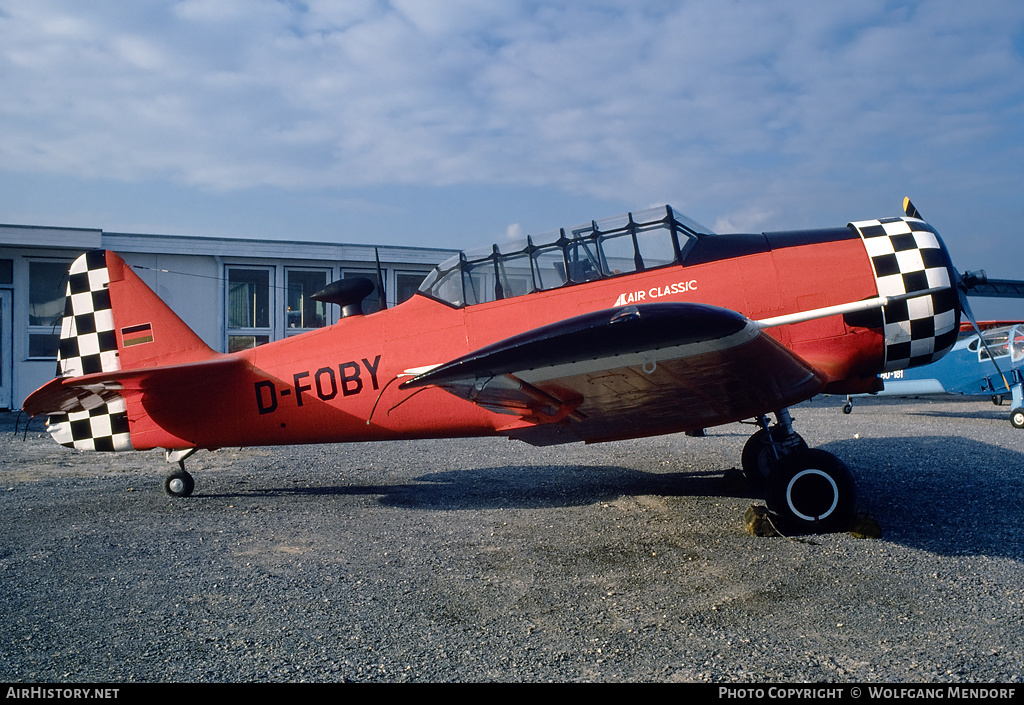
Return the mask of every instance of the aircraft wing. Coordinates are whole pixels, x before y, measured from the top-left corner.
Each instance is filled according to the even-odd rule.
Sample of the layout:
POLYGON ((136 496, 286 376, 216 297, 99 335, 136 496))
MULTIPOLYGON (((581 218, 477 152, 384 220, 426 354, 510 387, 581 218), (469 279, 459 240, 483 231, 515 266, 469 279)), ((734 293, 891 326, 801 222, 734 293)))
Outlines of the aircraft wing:
POLYGON ((400 386, 405 389, 434 385, 488 409, 518 416, 499 431, 538 446, 581 440, 591 442, 703 428, 744 419, 805 400, 825 387, 826 376, 763 332, 764 325, 731 310, 695 303, 641 304, 586 314, 517 335, 430 369, 411 371, 415 375, 400 386))
POLYGON ((32 416, 43 414, 74 413, 91 410, 123 396, 125 392, 144 392, 158 388, 175 390, 181 395, 195 394, 224 374, 237 370, 248 365, 243 359, 226 356, 218 359, 190 363, 96 373, 67 378, 55 378, 31 394, 23 403, 23 410, 32 416))

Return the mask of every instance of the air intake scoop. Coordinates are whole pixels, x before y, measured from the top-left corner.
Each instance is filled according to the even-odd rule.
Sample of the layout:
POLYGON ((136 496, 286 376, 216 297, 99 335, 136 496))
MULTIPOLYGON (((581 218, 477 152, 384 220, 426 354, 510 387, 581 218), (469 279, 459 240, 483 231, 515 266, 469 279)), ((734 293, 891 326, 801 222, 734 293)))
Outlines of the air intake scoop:
POLYGON ((352 277, 332 282, 309 298, 320 302, 336 304, 341 307, 341 318, 363 314, 361 302, 374 291, 375 285, 371 280, 361 277, 352 277))

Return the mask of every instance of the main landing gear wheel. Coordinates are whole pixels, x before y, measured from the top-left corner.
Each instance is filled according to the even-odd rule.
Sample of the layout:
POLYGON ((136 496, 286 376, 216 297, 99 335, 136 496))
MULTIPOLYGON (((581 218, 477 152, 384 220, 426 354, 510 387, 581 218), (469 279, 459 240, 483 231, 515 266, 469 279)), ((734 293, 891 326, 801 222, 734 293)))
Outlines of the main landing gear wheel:
POLYGON ((800 529, 822 533, 847 530, 854 515, 856 496, 855 482, 849 469, 844 463, 831 454, 821 450, 811 449, 786 456, 775 465, 769 478, 766 494, 766 503, 769 511, 783 519, 787 523, 800 529))
POLYGON ((1019 407, 1012 410, 1010 417, 1012 426, 1019 429, 1024 427, 1024 408, 1019 407))
POLYGON ((802 452, 807 450, 806 442, 795 433, 791 444, 783 444, 784 430, 778 426, 772 426, 769 430, 759 429, 748 439, 741 453, 741 466, 744 477, 755 487, 762 487, 778 462, 792 452, 802 452))
POLYGON ((183 469, 178 469, 169 474, 164 481, 164 489, 167 494, 173 497, 187 497, 192 494, 195 485, 193 477, 183 469))

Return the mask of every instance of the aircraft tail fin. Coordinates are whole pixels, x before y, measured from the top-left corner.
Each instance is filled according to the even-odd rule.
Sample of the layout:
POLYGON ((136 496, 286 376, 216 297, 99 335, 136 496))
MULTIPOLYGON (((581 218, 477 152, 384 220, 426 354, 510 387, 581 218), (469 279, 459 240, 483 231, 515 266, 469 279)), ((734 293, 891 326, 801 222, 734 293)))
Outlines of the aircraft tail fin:
POLYGON ((98 250, 83 254, 70 268, 64 318, 62 324, 58 375, 64 377, 206 360, 218 356, 134 272, 120 256, 110 251, 98 250))
POLYGON ((64 316, 62 320, 56 379, 40 388, 25 400, 23 408, 33 414, 50 414, 48 430, 57 442, 65 446, 85 450, 115 451, 132 449, 126 402, 121 385, 113 379, 122 370, 205 361, 218 357, 131 269, 120 256, 110 251, 94 250, 79 257, 69 269, 64 316), (85 385, 68 385, 65 381, 89 375, 103 377, 105 372, 112 379, 85 385))

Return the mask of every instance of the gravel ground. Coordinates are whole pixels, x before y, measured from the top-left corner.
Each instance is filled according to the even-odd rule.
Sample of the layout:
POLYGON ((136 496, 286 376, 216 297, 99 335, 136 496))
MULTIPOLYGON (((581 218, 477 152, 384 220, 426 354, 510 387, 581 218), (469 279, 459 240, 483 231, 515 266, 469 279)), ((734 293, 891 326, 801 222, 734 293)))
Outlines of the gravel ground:
POLYGON ((794 408, 795 424, 808 442, 844 458, 858 477, 861 502, 883 527, 882 539, 858 539, 844 532, 799 540, 752 537, 742 527, 743 512, 757 497, 740 481, 727 480, 753 427, 737 424, 709 430, 707 438, 672 436, 602 445, 543 448, 497 439, 247 449, 198 454, 187 462, 198 483, 194 497, 174 500, 159 485, 168 467, 159 453, 87 454, 56 447, 35 424, 25 436, 13 436, 14 414, 0 414, 7 439, 0 457, 0 507, 7 536, 0 549, 0 682, 160 682, 343 681, 1016 682, 1024 680, 1024 523, 1023 432, 1009 426, 1008 409, 984 401, 863 399, 849 417, 839 412, 844 399, 826 397, 794 408))

